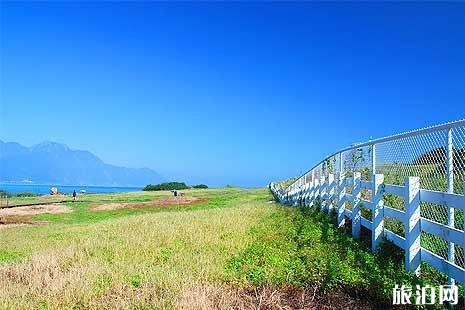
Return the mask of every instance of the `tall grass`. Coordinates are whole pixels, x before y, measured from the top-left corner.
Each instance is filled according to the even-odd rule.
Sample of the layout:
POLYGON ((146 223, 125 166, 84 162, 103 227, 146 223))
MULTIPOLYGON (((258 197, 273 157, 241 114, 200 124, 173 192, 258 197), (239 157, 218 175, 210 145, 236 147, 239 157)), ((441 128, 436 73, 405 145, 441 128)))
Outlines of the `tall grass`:
MULTIPOLYGON (((236 203, 230 208, 214 208, 181 212, 166 212, 138 214, 99 221, 77 222, 70 225, 58 221, 54 224, 31 227, 6 229, 0 232, 0 247, 4 261, 0 266, 0 308, 7 309, 98 309, 119 308, 160 309, 173 308, 177 298, 183 291, 205 283, 220 282, 226 275, 224 267, 232 255, 243 249, 251 238, 246 232, 270 209, 263 207, 263 190, 238 198, 232 198, 236 203)), ((223 206, 229 206, 225 200, 223 206)))
POLYGON ((88 209, 99 201, 108 202, 146 201, 166 196, 170 192, 94 195, 75 203, 67 203, 74 209, 74 213, 37 216, 31 219, 47 220, 49 224, 0 229, 0 309, 257 309, 261 307, 268 309, 318 308, 318 305, 328 306, 332 303, 343 306, 349 301, 356 308, 371 309, 388 304, 393 285, 422 283, 418 279, 403 271, 402 253, 398 253, 397 248, 383 247, 388 253, 372 255, 369 250, 333 226, 331 217, 314 210, 283 207, 269 201, 273 199, 267 189, 251 190, 229 189, 190 190, 187 195, 209 198, 208 202, 199 205, 93 212, 88 209))

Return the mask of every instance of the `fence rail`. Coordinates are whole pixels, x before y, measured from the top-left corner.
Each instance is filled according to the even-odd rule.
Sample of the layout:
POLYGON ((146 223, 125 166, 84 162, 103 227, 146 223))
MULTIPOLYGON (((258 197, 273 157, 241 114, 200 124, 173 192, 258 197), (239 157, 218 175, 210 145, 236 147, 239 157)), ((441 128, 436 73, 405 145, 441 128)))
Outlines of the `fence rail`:
POLYGON ((347 219, 351 220, 352 236, 359 239, 362 226, 371 231, 372 250, 376 252, 383 237, 391 241, 397 246, 405 250, 405 266, 408 271, 419 273, 422 260, 448 276, 451 284, 457 281, 464 283, 465 279, 464 259, 465 237, 464 228, 465 194, 465 119, 445 124, 360 143, 341 150, 328 156, 288 186, 283 186, 279 183, 271 183, 270 188, 278 201, 284 204, 314 207, 318 205, 322 210, 336 212, 338 226, 345 225, 347 219))

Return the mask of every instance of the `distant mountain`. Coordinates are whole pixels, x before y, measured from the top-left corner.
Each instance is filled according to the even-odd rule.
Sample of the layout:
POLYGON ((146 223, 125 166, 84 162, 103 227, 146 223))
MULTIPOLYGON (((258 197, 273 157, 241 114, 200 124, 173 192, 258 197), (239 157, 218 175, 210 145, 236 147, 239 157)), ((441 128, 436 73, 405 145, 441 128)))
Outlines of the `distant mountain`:
POLYGON ((104 163, 101 159, 87 151, 76 150, 72 150, 63 144, 51 142, 44 142, 30 147, 26 147, 14 142, 4 142, 0 140, 0 182, 7 183, 25 183, 46 184, 79 185, 122 186, 141 186, 149 184, 155 184, 163 181, 163 177, 154 171, 148 168, 140 168, 140 169, 120 167, 104 163))

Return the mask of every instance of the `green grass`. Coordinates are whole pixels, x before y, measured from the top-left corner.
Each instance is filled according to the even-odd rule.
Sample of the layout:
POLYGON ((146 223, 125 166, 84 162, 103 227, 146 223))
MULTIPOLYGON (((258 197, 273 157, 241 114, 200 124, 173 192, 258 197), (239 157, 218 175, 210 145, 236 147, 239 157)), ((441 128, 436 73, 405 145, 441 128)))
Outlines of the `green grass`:
MULTIPOLYGON (((186 207, 182 205, 178 206, 171 206, 168 208, 123 208, 115 210, 111 210, 94 212, 89 212, 89 208, 96 202, 68 202, 67 205, 72 208, 74 212, 63 214, 45 214, 34 217, 37 219, 55 222, 78 223, 82 223, 95 222, 103 220, 117 218, 117 217, 140 214, 161 212, 188 211, 210 208, 227 207, 231 199, 237 196, 233 193, 229 195, 213 198, 208 202, 186 207)), ((115 202, 142 202, 148 200, 137 200, 123 199, 119 200, 115 199, 110 201, 115 202)))
POLYGON ((309 287, 317 287, 321 290, 343 290, 354 295, 362 293, 379 303, 388 302, 392 292, 392 287, 397 283, 421 284, 417 278, 404 272, 402 260, 392 255, 391 251, 396 251, 387 245, 382 246, 384 250, 376 255, 372 255, 363 245, 353 240, 350 235, 344 234, 333 225, 334 218, 314 210, 277 207, 260 222, 253 230, 255 240, 246 250, 229 262, 228 269, 239 284, 249 283, 256 286, 263 285, 309 287))
POLYGON ((279 290, 284 287, 315 288, 322 295, 337 291, 348 295, 355 299, 368 299, 374 305, 388 303, 394 284, 417 284, 420 280, 403 272, 402 253, 386 244, 382 253, 374 255, 360 243, 335 228, 330 217, 320 212, 280 206, 269 202, 272 198, 267 189, 248 190, 229 188, 186 191, 186 195, 210 198, 207 202, 196 205, 92 212, 88 209, 98 202, 140 202, 168 196, 169 192, 146 192, 81 196, 78 202, 67 204, 74 209, 72 213, 36 216, 32 219, 47 220, 49 224, 0 229, 0 309, 193 309, 209 304, 203 308, 214 308, 209 302, 221 292, 230 299, 231 293, 224 293, 225 288, 270 287, 279 290))
POLYGON ((1 249, 0 250, 0 262, 12 262, 19 261, 23 258, 21 254, 15 251, 8 251, 1 249))
POLYGON ((203 283, 221 283, 226 275, 225 266, 230 258, 245 247, 249 239, 247 232, 261 216, 270 210, 265 206, 269 195, 265 189, 251 191, 238 189, 218 190, 202 190, 185 193, 196 197, 207 196, 211 199, 205 204, 181 207, 173 206, 164 208, 89 212, 88 208, 98 200, 109 202, 147 201, 168 193, 155 194, 135 193, 86 197, 87 201, 72 203, 75 213, 37 216, 33 219, 50 220, 50 224, 0 229, 0 309, 70 309, 79 308, 96 309, 119 308, 176 308, 177 296, 203 283), (23 298, 26 291, 28 298, 23 298), (119 298, 112 298, 115 293, 119 298))

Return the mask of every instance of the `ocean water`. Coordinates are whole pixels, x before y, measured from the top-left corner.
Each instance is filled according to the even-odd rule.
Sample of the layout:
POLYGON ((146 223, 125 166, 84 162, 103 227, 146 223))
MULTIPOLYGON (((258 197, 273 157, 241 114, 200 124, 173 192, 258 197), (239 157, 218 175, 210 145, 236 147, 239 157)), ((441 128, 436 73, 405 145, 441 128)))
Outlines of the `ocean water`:
POLYGON ((13 184, 4 184, 0 183, 0 189, 5 191, 9 193, 13 193, 30 192, 37 194, 49 194, 52 187, 56 187, 59 192, 66 193, 72 193, 75 189, 78 194, 81 190, 85 190, 87 194, 88 193, 106 193, 129 192, 138 191, 142 190, 142 187, 116 187, 94 186, 88 186, 52 185, 35 185, 29 184, 25 185, 13 184))

